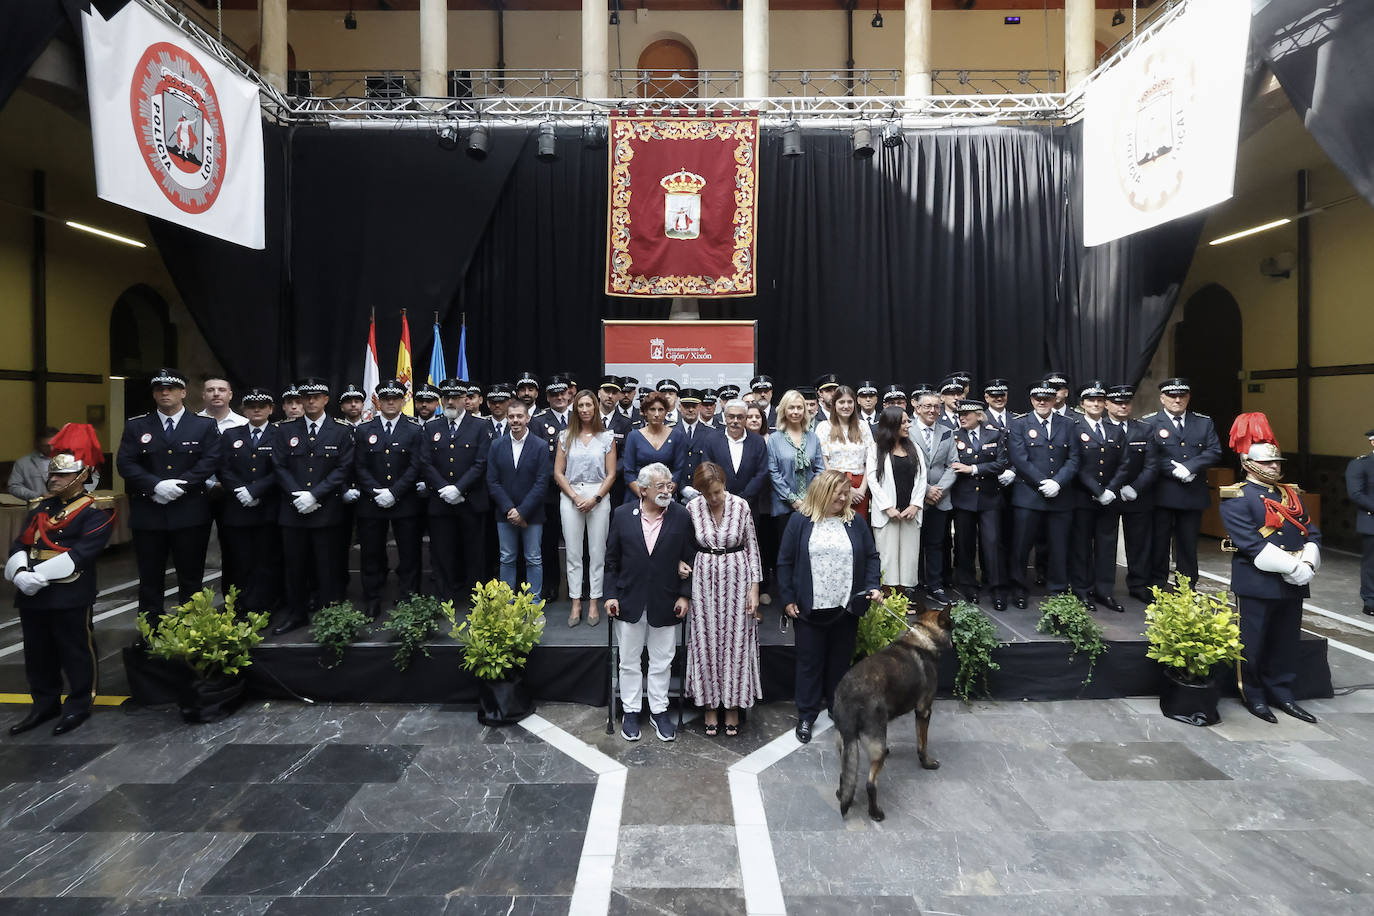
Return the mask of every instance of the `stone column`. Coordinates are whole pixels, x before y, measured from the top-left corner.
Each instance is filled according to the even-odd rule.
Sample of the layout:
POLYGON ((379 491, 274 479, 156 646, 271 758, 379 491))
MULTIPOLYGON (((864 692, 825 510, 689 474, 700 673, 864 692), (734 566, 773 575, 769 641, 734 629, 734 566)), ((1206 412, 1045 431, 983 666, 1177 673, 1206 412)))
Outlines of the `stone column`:
POLYGON ((266 81, 280 91, 285 92, 288 63, 288 45, 287 0, 261 0, 261 30, 259 63, 262 75, 266 81))
POLYGON ((609 98, 608 50, 609 16, 607 0, 583 0, 582 13, 581 78, 581 93, 584 98, 609 98))
POLYGON ((1091 73, 1095 64, 1095 48, 1094 27, 1095 5, 1094 0, 1065 0, 1065 64, 1067 72, 1067 88, 1071 89, 1083 82, 1091 73))
POLYGON ((904 94, 909 97, 930 96, 932 87, 931 68, 931 45, 932 23, 931 0, 905 0, 903 73, 904 77, 904 94))
POLYGON ((763 98, 769 96, 769 15, 768 0, 743 0, 742 25, 743 52, 742 56, 743 74, 741 93, 744 98, 763 98))
POLYGON ((448 66, 447 51, 447 0, 420 0, 420 57, 421 61, 420 94, 426 97, 441 98, 448 96, 447 75, 448 66))

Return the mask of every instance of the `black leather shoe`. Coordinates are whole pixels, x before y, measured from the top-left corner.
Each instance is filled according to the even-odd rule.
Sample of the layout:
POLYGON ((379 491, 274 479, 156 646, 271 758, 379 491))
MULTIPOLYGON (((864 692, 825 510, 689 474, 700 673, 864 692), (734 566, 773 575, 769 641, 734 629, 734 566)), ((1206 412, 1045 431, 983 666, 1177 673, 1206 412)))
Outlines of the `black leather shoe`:
POLYGON ((1365 615, 1374 616, 1374 606, 1366 606, 1363 608, 1363 612, 1365 615))
POLYGON ((1007 605, 1005 599, 1001 598, 995 598, 993 604, 994 611, 1001 612, 1005 611, 1007 605))
POLYGON ((26 732, 60 715, 60 708, 39 709, 33 708, 24 718, 9 728, 9 735, 16 736, 26 732))
POLYGON ((1022 594, 1016 596, 1014 600, 1015 606, 1019 609, 1026 609, 1028 604, 1028 600, 1026 595, 1022 594))
POLYGON ((1153 603, 1154 599, 1152 593, 1146 589, 1132 589, 1129 593, 1131 597, 1147 605, 1153 603))
POLYGON ((1277 718, 1266 704, 1258 702, 1250 702, 1248 701, 1243 704, 1251 714, 1272 724, 1277 722, 1277 718))
POLYGON ((969 603, 975 604, 979 603, 980 594, 978 590, 974 589, 969 589, 962 592, 969 603))
POLYGON ((52 731, 53 736, 58 736, 73 731, 82 725, 86 720, 90 718, 90 711, 63 715, 52 731))
POLYGON ((272 630, 272 635, 283 635, 306 625, 307 621, 303 619, 292 617, 288 617, 285 621, 272 630))
POLYGON ((949 594, 942 588, 938 588, 933 590, 927 589, 927 594, 932 600, 941 604, 952 604, 953 600, 949 594))
POLYGON ((1035 580, 1035 585, 1041 587, 1046 586, 1046 577, 1042 574, 1037 573, 1035 580))
POLYGON ((1302 721, 1315 724, 1317 722, 1317 718, 1294 702, 1290 701, 1273 704, 1280 710, 1293 717, 1302 721))
POLYGON ((1108 596, 1094 595, 1094 600, 1099 604, 1103 606, 1119 613, 1124 613, 1125 609, 1114 597, 1108 596))
POLYGON ((795 734, 798 741, 805 744, 810 742, 812 735, 812 723, 810 720, 800 719, 795 729, 795 734))

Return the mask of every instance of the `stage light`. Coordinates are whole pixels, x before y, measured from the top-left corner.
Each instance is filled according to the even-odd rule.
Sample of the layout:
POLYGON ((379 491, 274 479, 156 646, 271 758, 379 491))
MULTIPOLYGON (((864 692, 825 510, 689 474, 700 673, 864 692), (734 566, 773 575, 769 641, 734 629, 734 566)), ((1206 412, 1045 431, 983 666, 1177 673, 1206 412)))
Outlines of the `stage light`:
POLYGON ((886 124, 882 131, 882 142, 884 147, 889 148, 895 148, 904 145, 904 136, 900 124, 895 121, 886 124))
POLYGON ((146 244, 140 241, 74 221, 68 220, 64 224, 70 228, 96 235, 107 239, 138 248, 147 248, 146 244))
POLYGON ((880 0, 875 0, 875 12, 871 22, 871 27, 877 29, 883 28, 884 21, 879 6, 880 0))
POLYGON ((448 151, 456 149, 458 141, 458 130, 455 124, 445 124, 439 128, 437 132, 438 144, 441 149, 448 151))
POLYGON ((1209 245, 1214 246, 1228 242, 1287 224, 1291 222, 1291 218, 1282 218, 1260 225, 1256 226, 1212 240, 1209 245))
POLYGON ((607 141, 606 126, 593 119, 583 126, 583 140, 584 148, 591 150, 597 150, 605 148, 607 141))
POLYGON ((541 162, 553 162, 559 158, 556 146, 557 142, 554 121, 546 121, 540 124, 536 156, 541 162))
POLYGON ((1117 27, 1123 25, 1126 20, 1124 15, 1120 8, 1118 7, 1111 20, 1111 27, 1117 27))
POLYGON ((351 6, 343 20, 343 25, 346 30, 357 30, 357 21, 351 6))
POLYGON ((609 24, 612 26, 618 26, 621 24, 620 19, 620 4, 619 0, 616 0, 610 12, 609 24))
POLYGON ((782 132, 782 156, 786 158, 795 158, 803 155, 800 127, 795 120, 785 126, 782 132))
POLYGON ((485 125, 479 123, 474 126, 469 134, 466 149, 467 155, 474 160, 481 161, 487 159, 489 138, 488 129, 485 125))
POLYGON ((853 135, 853 157, 857 159, 869 159, 875 154, 871 128, 865 124, 855 128, 853 135))

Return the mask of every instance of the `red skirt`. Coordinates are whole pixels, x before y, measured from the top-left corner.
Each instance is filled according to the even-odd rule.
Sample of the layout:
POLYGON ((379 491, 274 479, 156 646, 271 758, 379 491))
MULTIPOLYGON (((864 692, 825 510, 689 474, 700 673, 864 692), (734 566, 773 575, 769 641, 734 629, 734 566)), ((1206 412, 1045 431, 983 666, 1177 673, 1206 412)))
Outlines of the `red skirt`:
MULTIPOLYGON (((868 496, 866 492, 861 502, 853 504, 854 512, 867 520, 868 514, 868 496)), ((858 487, 864 480, 865 475, 861 473, 848 473, 852 487, 858 487)))

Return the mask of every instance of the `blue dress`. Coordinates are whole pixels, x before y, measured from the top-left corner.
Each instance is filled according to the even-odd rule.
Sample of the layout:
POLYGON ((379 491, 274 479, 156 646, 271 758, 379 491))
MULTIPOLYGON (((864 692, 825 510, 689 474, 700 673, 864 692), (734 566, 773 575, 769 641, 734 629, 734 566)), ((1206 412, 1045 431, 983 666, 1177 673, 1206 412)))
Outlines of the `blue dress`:
POLYGON ((643 467, 656 462, 666 465, 672 473, 679 490, 687 483, 682 478, 688 463, 687 437, 676 427, 672 427, 661 448, 655 449, 641 429, 635 429, 626 435, 624 445, 623 473, 626 486, 625 503, 637 502, 639 498, 629 488, 629 483, 636 482, 640 471, 643 467))

